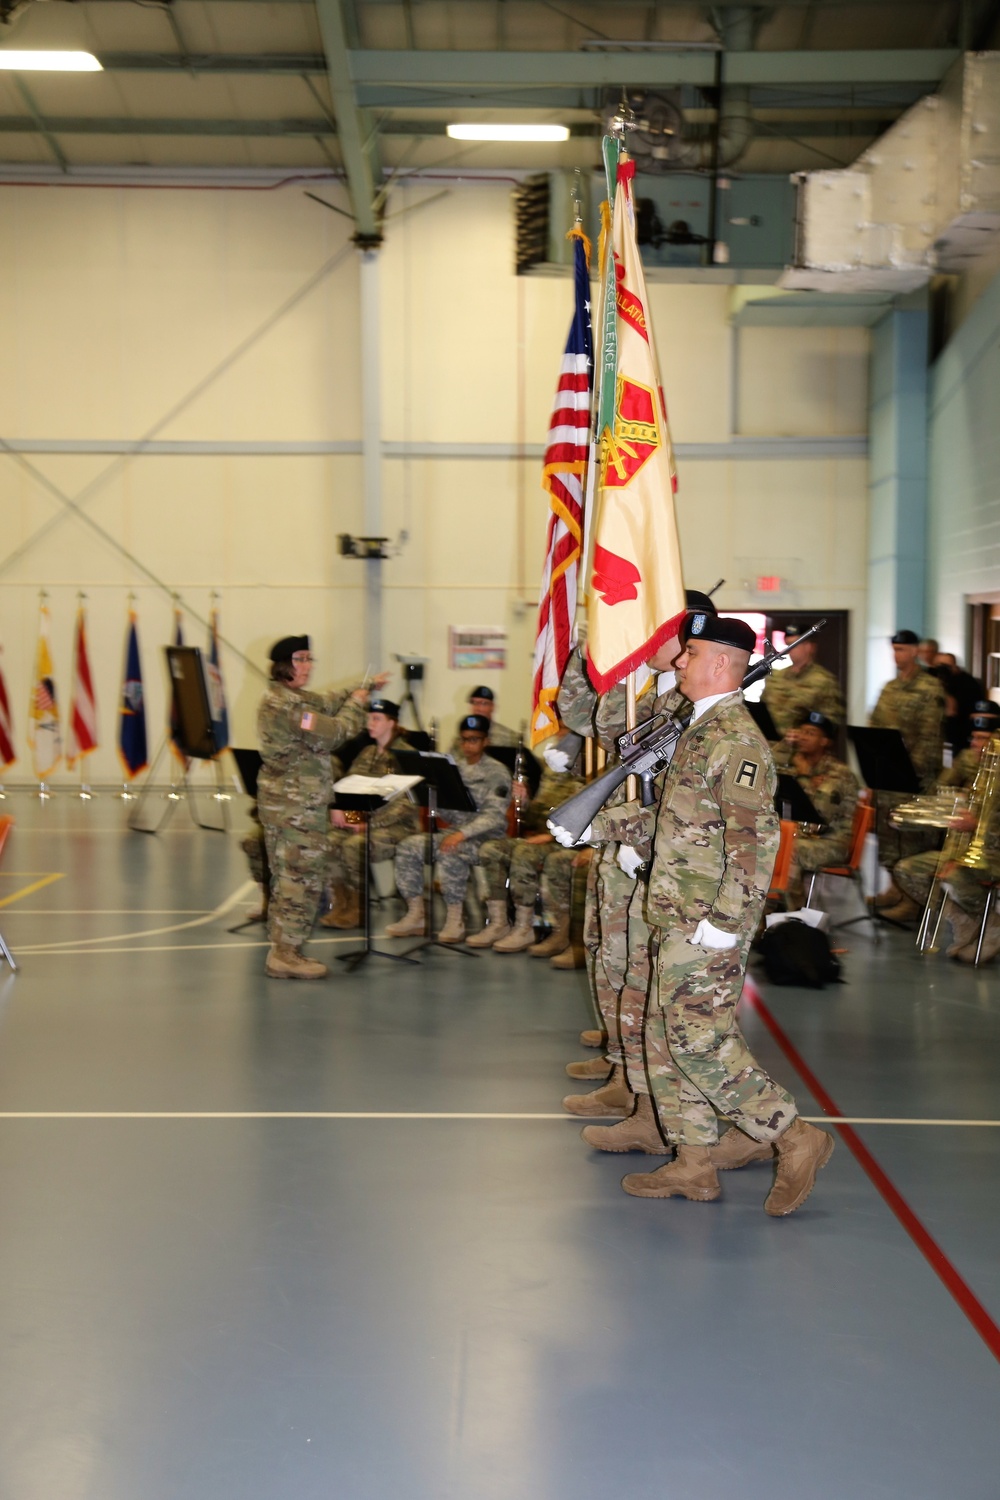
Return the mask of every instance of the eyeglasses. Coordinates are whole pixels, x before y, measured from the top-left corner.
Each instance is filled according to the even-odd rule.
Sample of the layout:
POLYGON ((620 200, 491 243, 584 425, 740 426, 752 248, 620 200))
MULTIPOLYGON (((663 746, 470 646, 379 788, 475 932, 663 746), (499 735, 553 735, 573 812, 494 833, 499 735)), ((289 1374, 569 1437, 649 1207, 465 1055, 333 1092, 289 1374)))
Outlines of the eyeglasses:
POLYGON ((314 656, 308 653, 295 653, 291 659, 294 664, 312 664, 315 660, 314 656))

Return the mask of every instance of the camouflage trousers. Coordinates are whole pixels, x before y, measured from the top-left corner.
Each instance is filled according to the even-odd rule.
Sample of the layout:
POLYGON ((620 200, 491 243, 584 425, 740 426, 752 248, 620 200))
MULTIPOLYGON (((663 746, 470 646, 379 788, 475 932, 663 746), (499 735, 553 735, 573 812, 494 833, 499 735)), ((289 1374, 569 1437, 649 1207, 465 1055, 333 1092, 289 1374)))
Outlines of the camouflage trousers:
POLYGON ((266 888, 269 884, 269 875, 268 860, 264 830, 259 823, 255 823, 240 842, 240 846, 247 856, 251 878, 258 884, 266 888))
POLYGON ((644 1040, 645 1025, 659 937, 658 930, 650 928, 645 918, 646 884, 641 880, 635 880, 627 917, 627 966, 618 1006, 618 1039, 630 1089, 635 1094, 651 1094, 651 1086, 647 1076, 644 1040))
POLYGON ((900 861, 892 871, 892 877, 898 888, 920 906, 925 905, 933 885, 940 861, 940 851, 929 851, 924 853, 913 855, 900 861))
POLYGON ((696 924, 689 923, 661 932, 657 954, 655 992, 648 1007, 644 1035, 647 1069, 661 1130, 670 1143, 709 1147, 718 1141, 718 1116, 724 1117, 757 1141, 772 1141, 785 1130, 797 1113, 795 1102, 755 1061, 737 1024, 736 1009, 742 989, 750 941, 748 934, 737 948, 718 952, 692 946, 688 941, 696 924))
MULTIPOLYGON (((330 835, 330 879, 332 883, 360 893, 362 888, 365 853, 365 836, 363 831, 332 829, 330 835)), ((371 860, 373 864, 384 861, 392 860, 403 835, 397 831, 380 829, 373 827, 371 831, 371 860)))
MULTIPOLYGON (((465 840, 454 850, 441 854, 439 846, 448 833, 444 831, 434 834, 435 870, 442 894, 447 905, 463 904, 470 872, 479 859, 480 841, 475 839, 465 840)), ((424 885, 424 864, 426 852, 426 834, 405 837, 396 847, 395 864, 395 878, 398 893, 408 901, 422 895, 424 885)))
POLYGON ((268 907, 268 935, 272 944, 286 946, 299 952, 311 932, 326 883, 329 860, 329 841, 326 832, 307 832, 294 828, 265 824, 266 853, 270 871, 270 893, 268 907))
POLYGON ((880 863, 889 871, 894 871, 896 865, 902 860, 932 848, 940 837, 937 829, 916 827, 910 828, 892 826, 889 820, 891 812, 902 803, 911 799, 909 795, 879 792, 877 798, 876 830, 878 841, 880 863))
POLYGON ((487 899, 497 901, 505 900, 508 876, 511 894, 516 905, 533 907, 540 887, 542 894, 544 912, 551 918, 569 916, 573 865, 577 850, 564 848, 553 843, 533 844, 521 839, 504 838, 486 841, 481 845, 479 863, 485 872, 487 881, 487 899))
POLYGON ((844 863, 849 856, 850 841, 846 838, 810 835, 801 835, 795 839, 793 847, 792 866, 800 871, 814 871, 828 865, 836 865, 844 863))
POLYGON ((619 1020, 619 1004, 628 966, 628 930, 629 908, 636 882, 617 865, 617 843, 603 846, 591 861, 583 935, 594 1001, 608 1037, 608 1060, 614 1064, 624 1063, 619 1020))
POLYGON ((950 895, 967 915, 976 919, 982 916, 987 899, 989 884, 998 877, 988 871, 978 871, 958 866, 949 873, 944 882, 945 887, 950 895))

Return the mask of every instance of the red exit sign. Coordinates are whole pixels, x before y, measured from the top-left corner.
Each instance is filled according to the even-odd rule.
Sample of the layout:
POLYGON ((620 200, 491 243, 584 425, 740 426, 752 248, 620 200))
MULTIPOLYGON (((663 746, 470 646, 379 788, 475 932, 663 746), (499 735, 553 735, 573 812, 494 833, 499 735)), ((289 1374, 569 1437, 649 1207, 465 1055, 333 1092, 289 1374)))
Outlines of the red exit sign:
POLYGON ((778 592, 781 588, 781 577, 772 575, 765 575, 757 577, 756 584, 757 592, 778 592))

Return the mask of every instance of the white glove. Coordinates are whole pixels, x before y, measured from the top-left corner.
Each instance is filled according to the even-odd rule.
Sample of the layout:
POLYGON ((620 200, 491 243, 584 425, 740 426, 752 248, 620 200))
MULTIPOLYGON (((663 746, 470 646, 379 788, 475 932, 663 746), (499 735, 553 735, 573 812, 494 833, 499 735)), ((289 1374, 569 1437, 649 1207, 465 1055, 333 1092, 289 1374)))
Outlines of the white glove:
POLYGON ((543 758, 551 770, 557 773, 563 773, 569 769, 570 761, 568 754, 554 745, 543 749, 543 758))
POLYGON ((637 850, 628 845, 620 845, 617 854, 617 862, 622 871, 631 878, 636 878, 638 872, 645 862, 637 850))
POLYGON ((547 825, 555 840, 564 847, 569 848, 588 843, 592 832, 592 825, 588 825, 579 839, 574 838, 571 832, 549 818, 547 825))
POLYGON ((714 926, 706 919, 701 919, 693 935, 688 941, 693 945, 715 950, 728 950, 736 947, 738 942, 737 936, 722 931, 714 926))

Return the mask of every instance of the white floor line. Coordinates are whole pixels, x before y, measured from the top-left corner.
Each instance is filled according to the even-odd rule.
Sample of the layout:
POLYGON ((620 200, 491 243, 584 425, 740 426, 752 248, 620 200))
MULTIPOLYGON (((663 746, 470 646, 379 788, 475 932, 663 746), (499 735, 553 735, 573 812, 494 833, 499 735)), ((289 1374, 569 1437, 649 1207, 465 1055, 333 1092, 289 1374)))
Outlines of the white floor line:
MULTIPOLYGON (((245 881, 213 910, 188 922, 136 932, 121 933, 86 940, 89 951, 101 951, 95 946, 116 942, 133 941, 138 938, 162 935, 173 932, 187 930, 208 924, 227 915, 235 906, 257 888, 253 881, 245 881)), ((80 946, 80 938, 55 943, 35 946, 29 949, 19 948, 18 952, 52 953, 80 946)))
MULTIPOLYGON (((403 1120, 407 1121, 430 1120, 458 1121, 479 1120, 559 1120, 572 1124, 583 1118, 562 1112, 467 1112, 369 1111, 0 1111, 0 1121, 7 1120, 403 1120)), ((819 1124, 881 1125, 980 1128, 1000 1128, 1000 1120, 977 1120, 864 1117, 803 1117, 806 1121, 819 1124)))
MULTIPOLYGON (((268 940, 250 940, 237 937, 225 942, 182 945, 175 944, 134 946, 130 944, 115 948, 88 946, 84 947, 51 949, 43 946, 26 946, 19 943, 14 945, 16 959, 26 956, 55 957, 118 954, 134 954, 166 952, 208 951, 218 949, 242 949, 269 948, 268 940)), ((309 948, 320 946, 344 943, 356 943, 360 947, 364 940, 359 933, 336 937, 310 938, 309 948)), ((139 933, 135 937, 140 937, 145 934, 139 933)), ((95 939, 95 943, 103 940, 95 939)))

